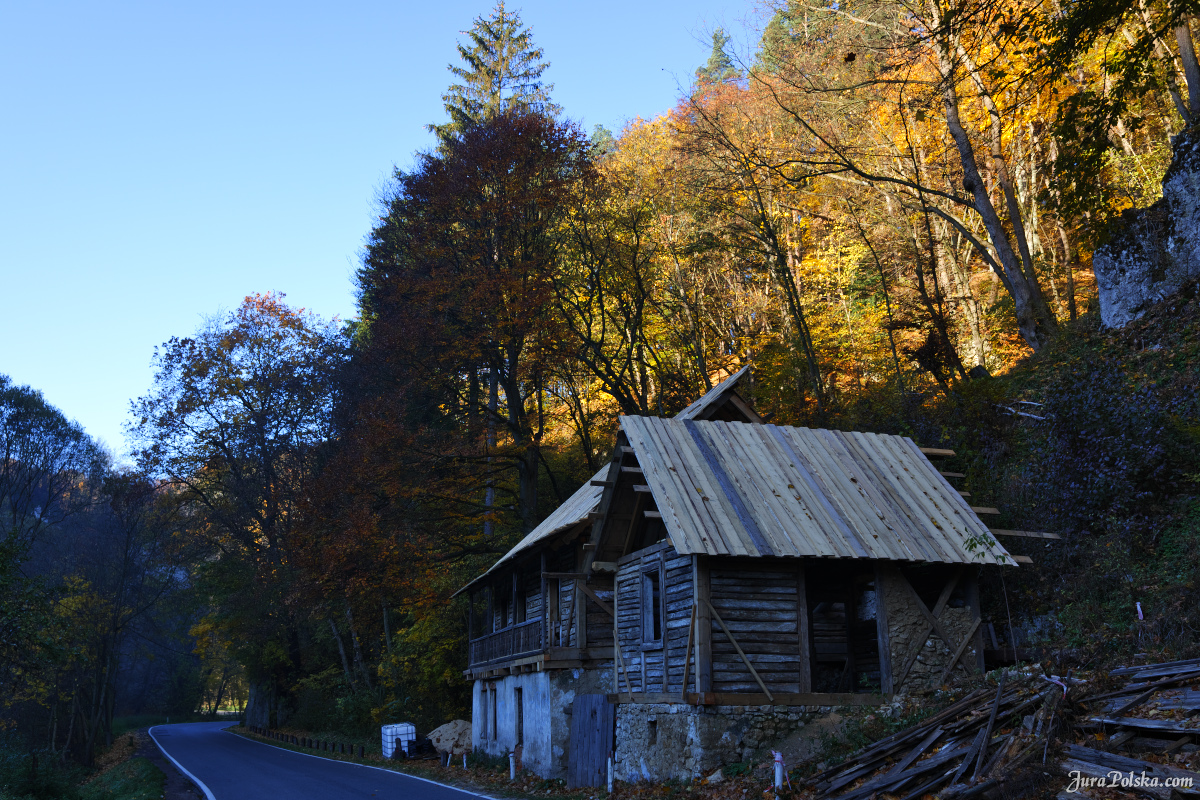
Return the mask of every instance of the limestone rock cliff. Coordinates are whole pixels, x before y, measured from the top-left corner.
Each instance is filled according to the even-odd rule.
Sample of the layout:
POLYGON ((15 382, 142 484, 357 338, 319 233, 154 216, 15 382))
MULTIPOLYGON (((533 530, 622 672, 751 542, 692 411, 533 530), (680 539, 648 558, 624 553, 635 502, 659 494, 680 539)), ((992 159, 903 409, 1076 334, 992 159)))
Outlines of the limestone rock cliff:
POLYGON ((1097 249, 1093 259, 1093 269, 1096 276, 1102 323, 1107 327, 1122 327, 1143 314, 1153 304, 1191 283, 1200 281, 1200 130, 1193 129, 1175 138, 1173 160, 1163 180, 1163 198, 1147 209, 1126 211, 1122 218, 1122 227, 1109 243, 1097 249))

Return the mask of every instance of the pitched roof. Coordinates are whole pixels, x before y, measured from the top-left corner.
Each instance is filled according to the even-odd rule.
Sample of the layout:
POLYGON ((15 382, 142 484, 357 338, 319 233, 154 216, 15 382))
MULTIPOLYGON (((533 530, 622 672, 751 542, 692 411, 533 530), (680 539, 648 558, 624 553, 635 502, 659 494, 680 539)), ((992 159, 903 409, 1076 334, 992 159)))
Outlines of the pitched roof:
MULTIPOLYGON (((603 481, 609 469, 607 464, 587 482, 485 572, 454 594, 459 593, 539 542, 546 540, 587 520, 589 514, 597 509, 603 493, 603 486, 592 486, 591 481, 603 481)), ((729 394, 749 372, 748 364, 731 375, 676 415, 675 419, 702 419, 726 401, 729 394)))
POLYGON ((930 562, 991 564, 1014 563, 967 504, 907 437, 732 422, 622 417, 621 424, 655 499, 673 546, 681 553, 745 556, 808 556, 930 562))

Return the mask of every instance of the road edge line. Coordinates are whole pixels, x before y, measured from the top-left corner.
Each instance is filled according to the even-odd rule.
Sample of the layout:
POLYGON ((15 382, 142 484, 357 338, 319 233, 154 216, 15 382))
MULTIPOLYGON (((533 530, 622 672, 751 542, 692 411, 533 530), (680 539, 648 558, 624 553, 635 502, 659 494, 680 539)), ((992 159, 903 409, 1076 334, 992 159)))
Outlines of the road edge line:
POLYGON ((205 784, 180 764, 174 757, 169 754, 153 734, 153 729, 161 726, 151 726, 147 731, 148 734, 162 753, 167 758, 188 778, 203 792, 207 800, 217 800, 205 784))
POLYGON ((247 735, 235 733, 227 729, 221 729, 226 733, 250 742, 285 752, 326 761, 382 771, 392 774, 425 782, 485 800, 499 800, 497 798, 451 785, 398 770, 350 761, 345 761, 334 759, 277 746, 251 738, 247 735))

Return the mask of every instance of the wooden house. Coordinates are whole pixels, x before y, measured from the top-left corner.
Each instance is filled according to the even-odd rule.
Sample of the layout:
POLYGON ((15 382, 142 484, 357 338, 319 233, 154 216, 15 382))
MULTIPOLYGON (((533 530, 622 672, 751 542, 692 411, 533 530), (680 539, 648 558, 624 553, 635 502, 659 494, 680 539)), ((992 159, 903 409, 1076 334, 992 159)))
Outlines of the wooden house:
POLYGON ((497 755, 518 749, 524 766, 544 776, 567 777, 572 785, 600 785, 610 752, 619 778, 688 778, 747 756, 759 746, 838 706, 885 703, 898 690, 944 680, 952 671, 983 668, 976 576, 980 567, 1014 563, 964 499, 911 440, 901 437, 767 425, 736 391, 744 369, 673 418, 623 417, 611 462, 482 576, 463 589, 472 595, 469 677, 473 682, 473 735, 476 749, 497 755))

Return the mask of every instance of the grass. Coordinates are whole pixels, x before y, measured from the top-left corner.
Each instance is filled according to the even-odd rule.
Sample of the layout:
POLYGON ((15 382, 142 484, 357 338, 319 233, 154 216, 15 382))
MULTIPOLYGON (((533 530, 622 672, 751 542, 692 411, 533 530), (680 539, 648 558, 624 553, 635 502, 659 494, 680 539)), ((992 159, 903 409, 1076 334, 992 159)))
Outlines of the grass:
POLYGON ((163 796, 166 778, 164 774, 147 759, 140 757, 135 757, 117 765, 83 786, 79 794, 80 800, 156 800, 163 796))

